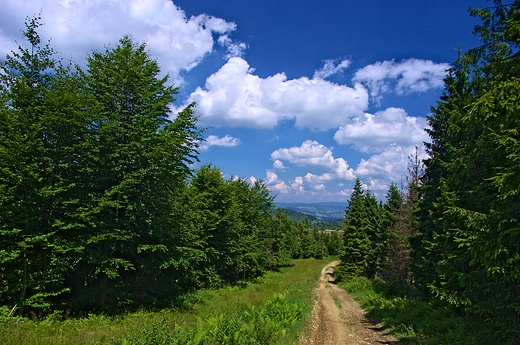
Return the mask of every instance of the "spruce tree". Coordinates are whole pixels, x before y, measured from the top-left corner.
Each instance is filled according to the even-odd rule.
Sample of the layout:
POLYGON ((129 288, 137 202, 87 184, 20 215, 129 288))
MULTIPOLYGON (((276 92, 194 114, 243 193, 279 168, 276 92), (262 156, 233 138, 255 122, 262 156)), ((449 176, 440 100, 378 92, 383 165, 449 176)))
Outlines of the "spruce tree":
POLYGON ((388 260, 385 266, 386 279, 397 281, 403 283, 411 283, 412 276, 411 269, 412 241, 417 236, 418 222, 417 216, 420 199, 420 180, 423 174, 423 164, 419 157, 419 150, 417 146, 414 153, 409 156, 406 190, 404 197, 395 195, 398 191, 395 185, 393 190, 389 191, 388 209, 390 210, 390 225, 387 229, 388 233, 388 260))
POLYGON ((520 284, 520 240, 518 228, 520 202, 518 132, 519 76, 519 50, 520 5, 517 1, 507 5, 495 0, 493 5, 487 8, 472 10, 472 15, 480 17, 483 23, 476 26, 475 31, 483 42, 482 46, 462 54, 448 75, 444 95, 430 118, 432 143, 427 147, 430 158, 426 162, 425 189, 420 242, 414 243, 417 277, 422 286, 428 286, 434 294, 470 314, 487 316, 489 321, 502 336, 501 343, 517 343, 519 335, 518 312, 520 284))
MULTIPOLYGON (((124 286, 129 295, 144 290, 154 298, 150 284, 161 272, 161 267, 169 267, 174 259, 167 254, 175 244, 174 224, 171 217, 174 208, 172 204, 190 172, 188 165, 194 161, 199 134, 191 106, 180 112, 174 121, 170 120, 170 106, 178 89, 168 84, 168 76, 162 76, 158 63, 149 56, 144 43, 136 45, 129 36, 124 36, 114 48, 107 47, 104 52, 94 52, 87 59, 87 66, 82 78, 84 89, 91 101, 87 106, 91 116, 90 131, 95 139, 92 143, 90 159, 85 163, 83 186, 88 192, 89 198, 84 217, 88 222, 88 230, 79 235, 86 245, 81 270, 76 273, 89 277, 88 288, 75 287, 85 295, 97 294, 97 309, 103 309, 109 296, 115 296, 115 286, 124 286)), ((113 306, 117 306, 117 298, 111 298, 113 306)), ((120 290, 117 295, 124 297, 120 290)))
POLYGON ((365 202, 365 193, 363 189, 361 181, 357 179, 351 196, 349 200, 345 213, 345 219, 343 227, 343 235, 344 245, 343 252, 340 258, 341 262, 340 273, 343 277, 350 276, 367 276, 372 252, 370 237, 369 238, 370 225, 365 202))

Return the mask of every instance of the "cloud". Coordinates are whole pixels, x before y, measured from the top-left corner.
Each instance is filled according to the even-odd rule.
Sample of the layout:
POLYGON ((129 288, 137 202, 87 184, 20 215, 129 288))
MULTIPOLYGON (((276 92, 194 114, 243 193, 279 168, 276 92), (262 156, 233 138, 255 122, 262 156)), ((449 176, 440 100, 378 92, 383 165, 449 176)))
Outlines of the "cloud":
POLYGON ((324 61, 325 63, 323 68, 319 70, 315 71, 313 78, 316 79, 325 79, 340 72, 344 69, 348 68, 350 66, 351 62, 351 61, 346 59, 342 60, 337 63, 336 64, 337 60, 335 60, 329 59, 324 61))
POLYGON ((389 108, 371 115, 367 113, 362 117, 352 119, 349 123, 341 126, 336 132, 333 139, 340 144, 347 145, 351 145, 356 149, 363 152, 374 152, 381 151, 390 145, 398 145, 405 146, 422 145, 422 142, 430 140, 424 129, 428 126, 425 118, 408 116, 404 109, 398 108, 389 108))
MULTIPOLYGON (((369 185, 371 189, 384 190, 388 190, 391 181, 398 182, 407 174, 407 169, 409 161, 409 157, 415 153, 415 146, 406 146, 392 145, 379 154, 375 154, 365 161, 363 158, 354 171, 356 175, 360 177, 363 181, 369 185)), ((420 160, 427 158, 423 151, 419 157, 420 160)))
POLYGON ((399 94, 406 94, 416 92, 425 92, 431 89, 439 88, 443 88, 444 84, 443 80, 450 65, 446 63, 435 63, 429 60, 413 59, 414 58, 397 62, 395 60, 379 62, 364 67, 357 71, 353 78, 353 82, 357 82, 361 83, 369 88, 371 96, 377 100, 383 93, 392 92, 399 94))
POLYGON ((291 189, 297 191, 302 192, 304 191, 303 182, 303 178, 301 177, 296 177, 292 183, 291 184, 291 189))
POLYGON ((277 174, 272 170, 267 170, 266 173, 266 177, 264 180, 265 185, 272 191, 275 192, 284 194, 288 194, 290 190, 290 187, 285 184, 285 182, 279 179, 277 174))
POLYGON ((305 198, 310 197, 317 198, 321 196, 327 198, 338 198, 337 194, 327 191, 328 182, 336 180, 354 180, 356 177, 353 169, 349 167, 346 161, 342 158, 334 158, 331 150, 315 141, 307 140, 298 147, 284 148, 274 151, 271 155, 271 159, 275 162, 273 166, 286 168, 283 162, 286 161, 297 166, 325 170, 323 174, 316 174, 309 172, 303 176, 297 176, 287 182, 283 181, 272 169, 267 170, 265 182, 267 187, 276 194, 282 194, 286 197, 297 198, 305 198))
POLYGON ((274 161, 273 166, 274 169, 279 170, 285 171, 286 169, 286 168, 283 163, 283 162, 277 159, 277 160, 274 161))
POLYGON ((285 74, 281 73, 265 78, 254 75, 254 71, 244 59, 237 57, 232 57, 220 70, 207 78, 204 88, 198 87, 189 97, 187 102, 196 102, 201 124, 213 126, 247 127, 258 128, 274 128, 282 119, 295 119, 297 128, 308 128, 320 130, 336 128, 352 116, 361 116, 368 105, 368 94, 365 88, 360 84, 356 84, 353 88, 332 83, 319 78, 311 79, 306 77, 288 80, 285 74))
POLYGON ((256 177, 252 176, 250 176, 247 180, 250 185, 252 186, 256 185, 255 184, 258 180, 257 181, 256 177))
POLYGON ((171 1, 165 0, 113 0, 109 1, 89 0, 78 1, 66 0, 35 0, 29 1, 3 0, 0 15, 0 54, 4 56, 17 47, 15 41, 23 43, 20 31, 24 28, 25 17, 37 15, 41 9, 43 26, 38 29, 44 41, 52 37, 51 45, 66 59, 72 58, 76 63, 83 64, 87 54, 94 50, 103 51, 105 45, 115 45, 123 35, 130 34, 138 42, 145 42, 153 57, 158 60, 164 72, 176 79, 182 70, 188 71, 200 63, 206 54, 213 52, 214 40, 213 35, 227 38, 222 39, 229 52, 239 52, 242 47, 241 43, 233 42, 227 36, 237 28, 234 23, 204 14, 187 18, 184 12, 171 1))
POLYGON ((305 180, 308 182, 318 182, 329 181, 335 179, 343 179, 350 180, 355 179, 355 175, 353 174, 353 170, 343 158, 334 158, 331 150, 317 141, 307 140, 298 147, 284 148, 274 151, 271 155, 271 160, 287 161, 298 166, 309 167, 319 167, 327 170, 327 172, 321 175, 307 174, 305 180))
POLYGON ((209 135, 205 140, 200 146, 200 151, 205 151, 209 149, 212 146, 233 147, 241 144, 241 139, 237 138, 227 135, 221 138, 217 136, 213 135, 209 135))
POLYGON ((218 42, 221 46, 225 47, 227 51, 227 54, 225 55, 225 59, 229 59, 233 57, 243 57, 248 46, 246 43, 242 42, 234 41, 227 35, 223 35, 219 37, 218 42))
MULTIPOLYGON (((357 167, 351 168, 343 158, 334 158, 331 150, 315 141, 307 140, 301 146, 281 149, 274 151, 270 157, 276 161, 287 161, 298 166, 311 168, 316 167, 325 169, 326 172, 319 174, 309 172, 302 176, 298 176, 286 183, 275 174, 273 170, 269 170, 269 176, 276 176, 276 179, 272 179, 266 184, 270 190, 279 192, 285 196, 294 199, 312 197, 316 200, 343 200, 351 195, 351 188, 344 187, 351 184, 343 183, 360 177, 365 189, 371 190, 377 197, 382 198, 388 190, 392 181, 398 183, 406 176, 409 157, 415 153, 415 145, 404 146, 395 144, 389 145, 380 153, 374 154, 367 159, 361 159, 357 167), (340 181, 334 185, 332 181, 340 181)), ((425 159, 426 155, 422 151, 418 159, 425 159)))
POLYGON ((329 167, 334 160, 332 153, 326 146, 320 144, 316 141, 310 140, 305 140, 300 147, 282 148, 275 151, 271 154, 271 159, 276 160, 286 160, 293 164, 300 166, 325 166, 329 167))

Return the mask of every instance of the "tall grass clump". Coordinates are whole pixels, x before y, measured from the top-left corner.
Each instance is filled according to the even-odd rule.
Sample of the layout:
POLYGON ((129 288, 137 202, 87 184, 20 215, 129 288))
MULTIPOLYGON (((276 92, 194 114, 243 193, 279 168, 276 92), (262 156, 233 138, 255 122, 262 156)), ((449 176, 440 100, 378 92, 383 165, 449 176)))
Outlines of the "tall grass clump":
POLYGON ((386 327, 388 331, 401 340, 402 344, 418 344, 435 345, 439 344, 470 345, 490 344, 494 343, 493 330, 484 322, 473 317, 458 313, 449 307, 438 302, 427 301, 413 287, 396 283, 386 282, 357 277, 339 283, 340 287, 347 291, 360 305, 364 309, 386 327))

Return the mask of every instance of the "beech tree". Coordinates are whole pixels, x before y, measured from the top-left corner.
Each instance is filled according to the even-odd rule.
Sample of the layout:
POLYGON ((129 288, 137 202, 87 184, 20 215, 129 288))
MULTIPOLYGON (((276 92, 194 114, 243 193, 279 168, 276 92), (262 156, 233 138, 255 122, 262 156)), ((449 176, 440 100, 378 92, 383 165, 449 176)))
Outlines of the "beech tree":
POLYGON ((61 66, 48 44, 43 45, 37 31, 40 25, 40 17, 27 19, 24 34, 30 48, 17 47, 0 65, 1 104, 0 113, 0 233, 0 262, 2 266, 0 293, 10 303, 18 293, 17 305, 21 314, 24 310, 24 305, 43 308, 50 307, 49 297, 56 296, 68 290, 62 284, 66 272, 74 266, 75 258, 69 254, 75 246, 66 240, 68 227, 66 219, 70 218, 71 206, 76 201, 74 180, 77 169, 75 163, 81 146, 84 124, 81 120, 81 110, 65 106, 71 99, 79 100, 76 81, 70 70, 61 66))

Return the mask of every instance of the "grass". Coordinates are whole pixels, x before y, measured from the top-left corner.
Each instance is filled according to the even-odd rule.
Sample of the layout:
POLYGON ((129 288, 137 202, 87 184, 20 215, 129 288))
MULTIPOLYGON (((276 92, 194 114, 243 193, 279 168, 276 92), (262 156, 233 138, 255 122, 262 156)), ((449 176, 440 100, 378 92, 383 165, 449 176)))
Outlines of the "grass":
POLYGON ((420 295, 410 287, 362 278, 353 278, 347 281, 339 283, 340 287, 344 289, 372 316, 380 322, 395 336, 404 344, 413 344, 438 345, 443 344, 464 345, 491 344, 495 343, 492 330, 481 321, 459 314, 445 305, 422 299, 420 295))
POLYGON ((310 321, 314 301, 313 294, 321 269, 329 261, 323 260, 295 260, 292 267, 283 268, 278 272, 270 272, 255 282, 242 287, 230 287, 214 290, 202 290, 185 297, 182 309, 166 309, 156 312, 143 311, 112 317, 101 315, 91 315, 87 318, 59 321, 51 316, 44 320, 36 322, 24 319, 17 323, 14 317, 0 316, 0 337, 3 345, 34 344, 64 345, 69 344, 119 344, 123 345, 156 344, 296 344, 300 334, 305 333, 310 321))
MULTIPOLYGON (((337 297, 330 291, 328 291, 335 304, 338 308, 339 309, 341 310, 343 307, 341 303, 337 297)), ((329 285, 327 285, 328 290, 329 289, 329 285)))

